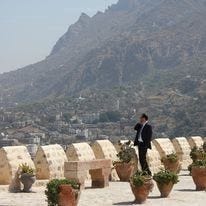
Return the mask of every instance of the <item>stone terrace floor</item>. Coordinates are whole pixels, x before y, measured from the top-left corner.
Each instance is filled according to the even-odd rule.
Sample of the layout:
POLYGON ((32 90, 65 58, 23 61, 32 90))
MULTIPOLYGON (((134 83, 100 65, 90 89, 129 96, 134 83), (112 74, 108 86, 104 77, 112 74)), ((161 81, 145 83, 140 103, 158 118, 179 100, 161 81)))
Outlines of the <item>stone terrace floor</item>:
MULTIPOLYGON (((189 206, 187 205, 196 206, 201 206, 206 205, 206 192, 196 192, 194 184, 191 177, 187 175, 184 171, 180 176, 180 182, 175 186, 173 191, 170 196, 170 198, 164 199, 159 198, 159 194, 156 185, 147 202, 143 205, 148 206, 189 206)), ((121 206, 134 205, 132 202, 134 199, 133 195, 130 189, 129 183, 115 182, 111 182, 110 187, 103 189, 94 189, 88 188, 82 192, 79 204, 79 206, 108 206, 117 205, 121 206)), ((7 187, 3 186, 0 186, 0 206, 47 206, 46 199, 44 193, 45 187, 34 187, 33 192, 28 194, 24 193, 11 194, 7 192, 7 187)), ((89 187, 89 182, 87 184, 89 187)))

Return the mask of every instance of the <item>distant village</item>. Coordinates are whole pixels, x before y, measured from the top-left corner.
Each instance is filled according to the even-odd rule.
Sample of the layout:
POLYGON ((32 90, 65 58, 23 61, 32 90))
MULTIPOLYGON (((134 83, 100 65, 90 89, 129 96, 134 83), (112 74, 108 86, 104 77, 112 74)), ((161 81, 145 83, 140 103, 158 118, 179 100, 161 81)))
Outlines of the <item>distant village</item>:
MULTIPOLYGON (((57 109, 51 111, 42 113, 40 108, 37 113, 37 111, 29 112, 17 110, 10 110, 1 108, 0 113, 0 147, 20 145, 26 145, 31 155, 34 155, 39 145, 54 144, 61 144, 65 149, 71 143, 80 142, 84 141, 89 142, 98 139, 109 139, 113 141, 118 141, 122 136, 132 137, 133 133, 133 124, 121 116, 121 115, 118 111, 92 112, 91 113, 80 111, 76 111, 72 108, 64 112, 56 110, 57 109)), ((45 108, 46 111, 48 108, 45 108)))

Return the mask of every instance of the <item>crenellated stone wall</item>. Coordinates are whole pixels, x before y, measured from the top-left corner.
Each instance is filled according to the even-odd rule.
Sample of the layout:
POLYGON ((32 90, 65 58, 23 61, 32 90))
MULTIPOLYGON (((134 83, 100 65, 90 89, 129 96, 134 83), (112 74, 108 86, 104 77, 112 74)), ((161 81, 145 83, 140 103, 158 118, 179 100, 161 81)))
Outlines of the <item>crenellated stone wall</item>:
POLYGON ((191 148, 186 138, 184 137, 180 137, 178 138, 174 138, 172 141, 173 144, 177 154, 179 158, 182 165, 182 169, 187 169, 188 167, 192 162, 192 161, 190 157, 191 148))
MULTIPOLYGON (((108 140, 97 140, 91 146, 87 143, 72 144, 68 146, 66 153, 60 145, 54 145, 42 146, 38 148, 36 155, 33 162, 30 156, 26 147, 22 146, 18 146, 4 147, 0 149, 0 184, 10 184, 17 171, 20 164, 25 163, 36 169, 37 179, 44 179, 46 180, 56 178, 64 178, 64 163, 68 161, 88 161, 98 159, 109 159, 113 161, 117 161, 118 159, 116 155, 119 150, 119 145, 114 145, 108 140)), ((161 157, 171 153, 176 152, 178 155, 182 164, 183 169, 187 169, 188 166, 191 162, 189 155, 192 147, 196 146, 198 147, 202 146, 204 141, 202 137, 197 136, 188 138, 183 137, 179 137, 172 140, 167 138, 155 139, 152 142, 152 150, 148 150, 148 155, 147 157, 150 168, 153 173, 157 172, 162 167, 161 161, 161 157)), ((138 148, 134 146, 136 157, 135 155, 136 169, 140 168, 138 160, 138 148)), ((111 180, 119 180, 118 176, 115 169, 112 170, 111 180)), ((122 140, 121 143, 123 143, 127 140, 122 140)))
MULTIPOLYGON (((118 160, 117 156, 117 152, 113 144, 108 140, 96 140, 92 146, 92 148, 94 152, 96 159, 111 159, 112 161, 116 161, 118 160)), ((119 180, 119 178, 117 174, 115 169, 113 169, 111 175, 111 180, 115 181, 119 180)))
POLYGON ((30 155, 26 147, 24 146, 11 146, 7 147, 4 147, 0 149, 0 184, 5 185, 10 184, 16 173, 18 169, 21 164, 27 164, 31 167, 35 169, 35 167, 30 155))
POLYGON ((37 179, 44 179, 63 178, 64 176, 64 163, 68 161, 65 153, 62 147, 61 146, 56 144, 57 145, 40 146, 37 151, 36 156, 34 159, 36 170, 37 179))

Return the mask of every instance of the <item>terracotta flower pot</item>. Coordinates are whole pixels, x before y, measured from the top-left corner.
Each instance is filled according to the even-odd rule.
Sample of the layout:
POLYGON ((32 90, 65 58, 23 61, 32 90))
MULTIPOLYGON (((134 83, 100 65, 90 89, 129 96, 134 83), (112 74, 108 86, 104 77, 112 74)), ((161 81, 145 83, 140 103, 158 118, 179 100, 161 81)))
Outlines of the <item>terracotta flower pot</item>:
POLYGON ((30 190, 32 186, 36 180, 36 179, 35 175, 26 173, 23 173, 22 175, 21 173, 20 180, 24 186, 23 191, 24 192, 30 192, 30 190))
POLYGON ((161 197, 165 198, 168 197, 172 190, 174 185, 171 181, 169 184, 163 184, 157 183, 157 185, 161 195, 161 197))
POLYGON ((167 170, 168 170, 175 173, 179 173, 181 169, 181 165, 179 160, 175 162, 171 162, 170 160, 166 159, 162 161, 164 162, 163 163, 166 171, 167 170))
POLYGON ((130 178, 132 175, 134 171, 134 164, 130 163, 116 163, 115 166, 115 168, 120 179, 120 181, 129 182, 130 178))
POLYGON ((74 190, 70 185, 64 184, 66 185, 60 185, 59 187, 58 202, 58 206, 77 206, 78 204, 79 199, 80 195, 80 191, 74 190))
POLYGON ((151 178, 147 180, 143 185, 138 187, 133 185, 134 184, 130 183, 132 191, 135 197, 135 203, 140 204, 144 203, 148 197, 150 192, 151 191, 152 191, 154 185, 152 180, 151 178))
POLYGON ((196 190, 198 191, 202 191, 206 190, 206 168, 192 167, 192 171, 191 172, 193 179, 194 182, 196 186, 196 190))

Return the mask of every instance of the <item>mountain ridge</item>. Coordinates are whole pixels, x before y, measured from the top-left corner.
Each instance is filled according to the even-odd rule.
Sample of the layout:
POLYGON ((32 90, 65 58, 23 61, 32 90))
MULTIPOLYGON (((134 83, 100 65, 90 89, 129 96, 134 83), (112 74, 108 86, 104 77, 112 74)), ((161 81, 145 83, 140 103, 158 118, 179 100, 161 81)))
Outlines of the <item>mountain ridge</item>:
POLYGON ((204 54, 206 50, 205 26, 206 0, 183 0, 179 1, 175 0, 121 0, 116 4, 111 6, 104 12, 98 12, 95 16, 91 17, 83 13, 75 24, 71 25, 66 33, 59 39, 46 59, 13 72, 0 75, 0 94, 3 98, 4 106, 7 101, 20 103, 37 101, 46 98, 53 98, 58 96, 64 96, 77 95, 85 90, 99 88, 105 89, 128 84, 134 84, 155 70, 159 70, 172 69, 203 53, 204 54))

